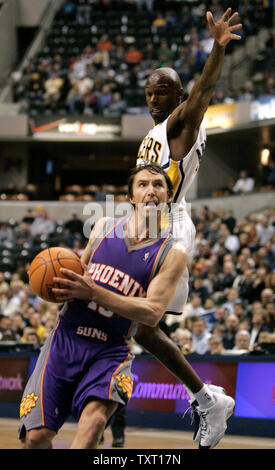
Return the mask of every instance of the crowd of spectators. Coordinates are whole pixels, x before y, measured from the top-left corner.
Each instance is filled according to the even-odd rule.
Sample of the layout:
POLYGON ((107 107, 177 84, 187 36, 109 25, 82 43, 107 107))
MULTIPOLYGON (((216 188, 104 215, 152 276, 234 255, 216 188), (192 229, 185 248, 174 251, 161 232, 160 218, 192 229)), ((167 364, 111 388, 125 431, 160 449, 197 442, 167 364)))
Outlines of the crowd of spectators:
MULTIPOLYGON (((199 212, 192 210, 192 216, 197 232, 194 252, 190 261, 190 296, 181 316, 167 315, 160 322, 161 327, 185 354, 266 354, 270 352, 275 340, 275 208, 271 208, 263 214, 252 214, 238 221, 232 211, 212 210, 204 206, 199 212)), ((83 233, 83 222, 74 212, 68 221, 57 222, 41 207, 37 207, 35 211, 29 210, 18 224, 2 223, 0 229, 1 256, 0 277, 0 341, 31 342, 39 348, 55 324, 60 305, 46 302, 34 294, 28 282, 28 267, 34 255, 48 246, 63 246, 71 248, 80 256, 86 243, 83 233), (13 269, 8 272, 8 265, 4 268, 3 261, 6 252, 18 247, 25 252, 25 257, 18 251, 13 269)), ((133 341, 132 348, 135 353, 146 352, 133 341)))
POLYGON ((237 179, 229 178, 228 185, 220 188, 212 194, 215 197, 222 196, 251 194, 251 193, 259 191, 270 191, 274 190, 275 186, 275 160, 271 159, 270 160, 267 165, 259 164, 258 165, 256 174, 250 174, 245 170, 241 170, 237 179))
MULTIPOLYGON (((73 1, 68 0, 58 13, 43 50, 27 64, 23 72, 14 72, 12 76, 14 85, 14 100, 23 102, 31 114, 58 113, 120 115, 126 111, 133 112, 133 108, 139 111, 145 106, 144 87, 147 78, 154 68, 169 65, 178 71, 187 95, 201 72, 209 54, 213 43, 206 24, 205 15, 207 8, 212 11, 215 19, 220 17, 229 4, 240 13, 243 26, 241 32, 243 44, 249 35, 255 34, 260 28, 269 24, 270 18, 270 11, 261 0, 237 0, 233 2, 222 0, 183 2, 174 1, 134 0, 73 1), (108 18, 120 23, 113 34, 108 18), (80 31, 82 40, 77 35, 73 37, 71 29, 80 31), (83 44, 83 29, 88 31, 83 44), (58 34, 52 35, 59 25, 58 34)), ((271 31, 264 48, 257 55, 254 65, 255 74, 237 91, 217 89, 213 96, 211 104, 232 102, 238 100, 250 99, 264 94, 273 95, 275 91, 274 77, 272 75, 272 57, 274 57, 274 38, 271 31)), ((232 42, 227 49, 227 53, 231 53, 235 46, 232 42)))

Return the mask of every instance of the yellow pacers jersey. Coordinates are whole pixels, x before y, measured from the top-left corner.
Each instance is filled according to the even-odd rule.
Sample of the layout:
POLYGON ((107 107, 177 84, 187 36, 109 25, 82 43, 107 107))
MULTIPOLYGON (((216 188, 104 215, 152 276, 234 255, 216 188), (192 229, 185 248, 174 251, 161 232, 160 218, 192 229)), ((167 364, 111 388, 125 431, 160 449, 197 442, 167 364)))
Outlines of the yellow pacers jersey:
POLYGON ((145 161, 158 163, 168 174, 173 184, 174 190, 173 202, 180 203, 185 197, 187 191, 191 185, 197 173, 203 153, 205 149, 206 141, 206 133, 203 126, 200 127, 197 139, 193 146, 187 155, 183 157, 181 161, 175 161, 171 159, 167 135, 167 123, 169 117, 166 120, 152 128, 143 140, 139 148, 137 159, 137 165, 141 164, 145 161))

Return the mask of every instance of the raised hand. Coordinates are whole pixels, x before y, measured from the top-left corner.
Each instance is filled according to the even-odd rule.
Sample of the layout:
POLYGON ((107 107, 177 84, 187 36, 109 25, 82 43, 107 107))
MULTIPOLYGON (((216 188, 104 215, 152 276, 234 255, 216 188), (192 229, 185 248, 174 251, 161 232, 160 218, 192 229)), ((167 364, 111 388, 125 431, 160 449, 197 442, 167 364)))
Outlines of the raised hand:
POLYGON ((221 18, 221 19, 216 22, 214 21, 212 13, 209 10, 206 14, 209 29, 213 37, 220 45, 224 47, 232 40, 238 40, 242 39, 240 35, 234 34, 233 32, 238 30, 242 28, 242 23, 231 25, 236 21, 238 17, 238 13, 236 12, 230 17, 232 9, 228 8, 221 18))

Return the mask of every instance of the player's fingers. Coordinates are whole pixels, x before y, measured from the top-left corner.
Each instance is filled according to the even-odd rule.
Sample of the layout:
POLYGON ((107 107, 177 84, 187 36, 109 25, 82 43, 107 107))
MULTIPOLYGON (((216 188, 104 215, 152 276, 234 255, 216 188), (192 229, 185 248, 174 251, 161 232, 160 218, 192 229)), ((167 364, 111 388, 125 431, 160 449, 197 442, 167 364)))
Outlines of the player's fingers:
POLYGON ((237 40, 241 40, 243 38, 241 36, 234 34, 232 34, 231 37, 231 39, 237 40))
POLYGON ((221 19, 224 21, 227 21, 231 13, 232 9, 233 8, 228 8, 223 15, 221 19))
POLYGON ((228 24, 230 24, 237 20, 238 17, 239 19, 239 15, 238 12, 235 12, 228 20, 228 24))
POLYGON ((209 26, 214 26, 215 23, 214 22, 213 16, 211 12, 209 10, 206 14, 206 16, 209 26))
POLYGON ((70 287, 71 288, 75 287, 75 284, 70 280, 62 278, 54 277, 53 280, 56 284, 66 287, 70 287))
POLYGON ((242 24, 236 24, 238 25, 234 25, 230 27, 230 31, 232 31, 230 32, 238 30, 242 28, 242 24))
POLYGON ((61 268, 60 271, 63 274, 68 278, 74 280, 78 280, 82 277, 80 276, 76 273, 70 270, 65 268, 61 268))

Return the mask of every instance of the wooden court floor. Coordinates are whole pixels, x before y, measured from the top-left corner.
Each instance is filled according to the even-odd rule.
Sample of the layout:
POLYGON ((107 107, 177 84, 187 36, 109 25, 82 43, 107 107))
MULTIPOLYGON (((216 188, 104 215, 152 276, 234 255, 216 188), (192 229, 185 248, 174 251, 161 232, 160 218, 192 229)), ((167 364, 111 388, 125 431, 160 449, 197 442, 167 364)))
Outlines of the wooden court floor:
MULTIPOLYGON (((197 449, 193 443, 192 438, 193 433, 184 431, 161 430, 127 427, 125 437, 125 449, 197 449)), ((275 438, 268 438, 241 436, 225 435, 221 442, 217 445, 216 449, 275 449, 275 438)), ((0 449, 21 449, 21 444, 17 437, 18 420, 7 418, 0 418, 0 449)), ((71 443, 75 434, 76 428, 76 423, 66 423, 53 441, 53 449, 69 449, 71 443)), ((110 429, 106 429, 105 436, 104 445, 99 446, 99 449, 112 449, 112 435, 110 429)))

